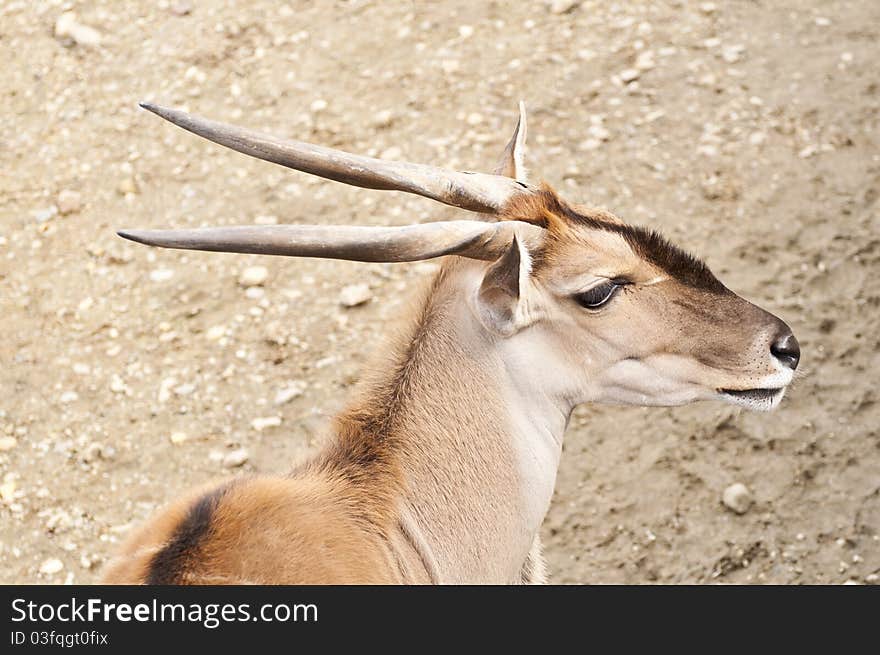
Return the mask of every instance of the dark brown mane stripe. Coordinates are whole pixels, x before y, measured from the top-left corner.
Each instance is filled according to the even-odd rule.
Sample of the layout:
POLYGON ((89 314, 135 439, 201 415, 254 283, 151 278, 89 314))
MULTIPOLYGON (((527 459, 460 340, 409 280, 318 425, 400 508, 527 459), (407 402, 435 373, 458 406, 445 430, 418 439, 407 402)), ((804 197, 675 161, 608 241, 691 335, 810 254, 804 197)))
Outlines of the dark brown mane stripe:
POLYGON ((153 556, 148 567, 145 584, 152 585, 161 585, 180 584, 182 577, 197 558, 199 548, 210 531, 214 514, 222 498, 228 490, 230 485, 224 485, 204 495, 193 504, 184 518, 178 525, 171 537, 164 547, 153 556))
POLYGON ((507 219, 544 223, 548 214, 568 224, 582 226, 589 229, 613 232, 622 236, 636 253, 683 284, 715 293, 725 293, 727 289, 714 275, 704 262, 671 243, 655 230, 615 222, 598 210, 595 215, 582 213, 564 201, 549 186, 544 185, 537 193, 525 197, 521 205, 514 204, 507 219))

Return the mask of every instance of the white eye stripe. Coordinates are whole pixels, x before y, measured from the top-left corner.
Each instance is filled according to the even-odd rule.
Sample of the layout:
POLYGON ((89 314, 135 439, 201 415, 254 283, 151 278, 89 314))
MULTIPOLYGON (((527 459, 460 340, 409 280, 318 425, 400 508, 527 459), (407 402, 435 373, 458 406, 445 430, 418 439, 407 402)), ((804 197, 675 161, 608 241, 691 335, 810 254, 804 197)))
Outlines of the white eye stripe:
POLYGON ((668 276, 658 276, 648 281, 643 283, 639 286, 652 286, 668 279, 668 276))

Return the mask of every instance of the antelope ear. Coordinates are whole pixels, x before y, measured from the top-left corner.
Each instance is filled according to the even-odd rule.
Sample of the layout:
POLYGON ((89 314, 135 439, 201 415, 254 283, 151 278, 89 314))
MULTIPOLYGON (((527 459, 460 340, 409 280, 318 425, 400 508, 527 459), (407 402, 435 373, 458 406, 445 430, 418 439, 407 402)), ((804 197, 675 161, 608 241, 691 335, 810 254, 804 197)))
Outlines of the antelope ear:
POLYGON ((503 336, 511 336, 528 323, 525 313, 524 291, 531 271, 531 259, 528 250, 515 235, 506 252, 487 269, 479 290, 477 300, 479 318, 486 328, 503 336))
POLYGON ((512 178, 523 183, 527 183, 524 157, 526 145, 527 127, 526 111, 524 101, 519 102, 519 118, 513 134, 498 162, 495 169, 496 174, 512 178))

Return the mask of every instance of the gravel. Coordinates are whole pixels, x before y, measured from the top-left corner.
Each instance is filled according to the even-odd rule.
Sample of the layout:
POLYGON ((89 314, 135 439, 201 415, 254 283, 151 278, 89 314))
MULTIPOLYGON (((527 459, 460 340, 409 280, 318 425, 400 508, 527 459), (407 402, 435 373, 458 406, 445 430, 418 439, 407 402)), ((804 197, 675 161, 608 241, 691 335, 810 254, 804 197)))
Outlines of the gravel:
POLYGON ((751 506, 753 501, 752 495, 749 489, 743 483, 734 483, 725 489, 722 496, 722 501, 725 506, 738 514, 743 514, 747 512, 751 506))

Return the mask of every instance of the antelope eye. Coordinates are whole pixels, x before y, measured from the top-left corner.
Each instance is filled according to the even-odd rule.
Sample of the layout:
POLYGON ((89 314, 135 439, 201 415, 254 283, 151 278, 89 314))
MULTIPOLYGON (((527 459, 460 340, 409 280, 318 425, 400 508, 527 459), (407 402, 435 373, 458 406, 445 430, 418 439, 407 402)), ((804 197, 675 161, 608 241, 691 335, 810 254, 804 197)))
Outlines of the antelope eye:
POLYGON ((575 295, 574 299, 582 306, 589 309, 596 309, 601 307, 610 301, 621 287, 625 286, 625 282, 618 280, 609 280, 609 281, 601 283, 584 292, 575 295))

